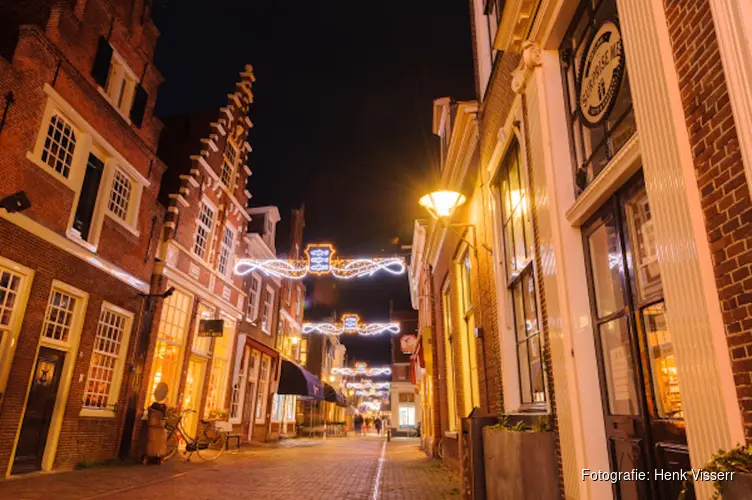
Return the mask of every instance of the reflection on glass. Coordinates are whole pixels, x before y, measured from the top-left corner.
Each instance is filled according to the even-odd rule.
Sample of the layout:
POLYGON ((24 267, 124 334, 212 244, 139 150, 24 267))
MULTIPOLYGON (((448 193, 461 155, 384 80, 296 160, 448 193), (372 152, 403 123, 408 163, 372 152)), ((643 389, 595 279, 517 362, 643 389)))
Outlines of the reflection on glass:
POLYGON ((668 331, 665 320, 665 306, 662 302, 642 309, 642 315, 645 327, 648 347, 657 415, 662 418, 683 419, 683 412, 680 391, 671 333, 668 331))
POLYGON ((606 380, 610 415, 639 415, 638 402, 635 387, 635 381, 629 331, 626 318, 622 316, 600 326, 600 340, 606 380))
POLYGON ((621 276, 623 272, 623 264, 622 255, 619 247, 617 231, 612 219, 609 219, 589 236, 589 245, 591 265, 598 317, 606 317, 624 308, 624 297, 621 280, 621 276))
POLYGON ((523 403, 532 403, 532 395, 529 370, 530 362, 527 342, 523 342, 518 345, 518 360, 520 367, 520 375, 521 395, 523 403))
POLYGON ((631 246, 634 272, 638 293, 638 298, 641 303, 651 299, 657 298, 662 295, 662 283, 658 264, 654 228, 649 204, 646 191, 642 189, 631 197, 625 204, 625 208, 631 246))

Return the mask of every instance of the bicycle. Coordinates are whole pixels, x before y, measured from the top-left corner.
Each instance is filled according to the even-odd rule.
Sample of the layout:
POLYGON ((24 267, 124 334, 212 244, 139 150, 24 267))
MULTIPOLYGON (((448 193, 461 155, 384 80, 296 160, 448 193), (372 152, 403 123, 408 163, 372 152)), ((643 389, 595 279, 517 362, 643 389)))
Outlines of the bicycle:
POLYGON ((183 415, 190 412, 198 413, 194 410, 185 409, 176 415, 168 416, 166 428, 168 432, 166 443, 166 453, 162 461, 170 460, 178 451, 181 441, 185 440, 185 449, 183 453, 186 457, 186 462, 190 462, 191 457, 194 452, 204 461, 214 461, 225 451, 227 438, 225 432, 217 430, 214 426, 213 422, 199 419, 200 431, 196 437, 190 436, 182 426, 183 415))

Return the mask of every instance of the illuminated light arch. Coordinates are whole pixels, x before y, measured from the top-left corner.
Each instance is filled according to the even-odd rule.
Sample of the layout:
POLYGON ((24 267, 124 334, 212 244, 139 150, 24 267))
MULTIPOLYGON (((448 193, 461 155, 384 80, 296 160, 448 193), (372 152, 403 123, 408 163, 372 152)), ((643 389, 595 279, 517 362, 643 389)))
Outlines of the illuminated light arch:
POLYGON ((364 369, 357 368, 353 369, 353 368, 346 367, 344 368, 332 368, 331 373, 335 375, 353 376, 358 375, 374 376, 385 375, 391 375, 392 371, 390 367, 362 368, 364 369))
POLYGON ((347 279, 371 276, 378 272, 383 271, 395 275, 403 274, 406 270, 406 265, 403 257, 343 259, 335 258, 335 250, 331 244, 309 244, 305 250, 306 260, 264 259, 240 259, 235 263, 234 270, 235 275, 243 276, 255 271, 259 271, 269 276, 291 279, 303 279, 309 274, 318 275, 331 275, 338 278, 347 279))
POLYGON ((317 333, 325 335, 356 334, 364 336, 371 336, 380 334, 386 332, 393 334, 400 334, 400 324, 395 322, 389 323, 361 323, 358 315, 354 314, 344 314, 339 323, 303 323, 302 330, 303 334, 313 333, 317 333))

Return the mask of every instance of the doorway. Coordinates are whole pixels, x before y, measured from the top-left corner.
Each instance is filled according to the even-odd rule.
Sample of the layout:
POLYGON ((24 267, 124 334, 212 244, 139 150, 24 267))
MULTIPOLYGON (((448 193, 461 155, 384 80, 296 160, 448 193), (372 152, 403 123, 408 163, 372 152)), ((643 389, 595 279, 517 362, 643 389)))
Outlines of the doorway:
MULTIPOLYGON (((612 471, 628 472, 634 469, 651 472, 655 469, 666 471, 688 470, 690 466, 682 404, 672 340, 672 332, 668 330, 665 319, 665 305, 650 207, 642 176, 638 174, 611 198, 583 227, 583 234, 602 399, 603 403, 608 451, 612 471)), ((677 498, 683 487, 681 480, 645 481, 623 481, 613 485, 615 497, 619 499, 642 499, 677 498)), ((685 498, 694 498, 694 492, 690 490, 685 498)))
POLYGON ((26 473, 41 470, 42 462, 49 432, 53 413, 55 407, 58 389, 65 358, 64 352, 44 347, 40 347, 32 382, 28 397, 11 473, 15 474, 26 473))

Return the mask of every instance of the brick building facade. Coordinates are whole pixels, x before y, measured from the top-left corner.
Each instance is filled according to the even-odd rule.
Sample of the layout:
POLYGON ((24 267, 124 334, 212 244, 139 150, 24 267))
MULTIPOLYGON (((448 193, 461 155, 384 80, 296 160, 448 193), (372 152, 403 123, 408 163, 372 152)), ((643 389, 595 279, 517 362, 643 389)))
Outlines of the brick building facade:
POLYGON ((151 62, 158 33, 151 20, 146 2, 93 0, 63 3, 39 2, 0 14, 0 92, 5 98, 0 135, 0 193, 4 196, 23 189, 32 205, 21 213, 0 212, 0 416, 0 479, 14 473, 72 467, 79 462, 103 460, 117 454, 124 427, 130 368, 135 357, 144 302, 140 294, 148 293, 162 211, 156 200, 163 167, 155 155, 162 125, 152 114, 161 75, 151 62))
MULTIPOLYGON (((449 218, 416 223, 411 270, 414 305, 433 337, 435 414, 442 420, 433 429, 446 461, 468 473, 461 440, 455 446, 450 423, 466 411, 477 363, 478 407, 514 420, 546 415, 553 430, 558 470, 549 471, 563 498, 675 498, 684 486, 678 481, 601 483, 581 480, 581 470, 682 469, 703 467, 713 452, 750 440, 750 277, 751 193, 749 84, 752 49, 742 30, 751 13, 736 0, 691 2, 619 0, 551 2, 470 2, 476 68, 478 151, 457 164, 452 142, 468 144, 472 136, 457 125, 469 103, 435 101, 434 130, 442 139, 442 168, 455 167, 455 175, 443 171, 439 188, 462 192, 468 200, 449 218), (457 359, 457 340, 470 311, 479 322, 475 358, 457 359), (475 293, 472 311, 462 307, 465 280, 475 293), (476 248, 465 267, 462 246, 476 248), (460 370, 452 383, 450 365, 460 370)), ((687 495, 710 499, 712 486, 698 482, 687 495)))

